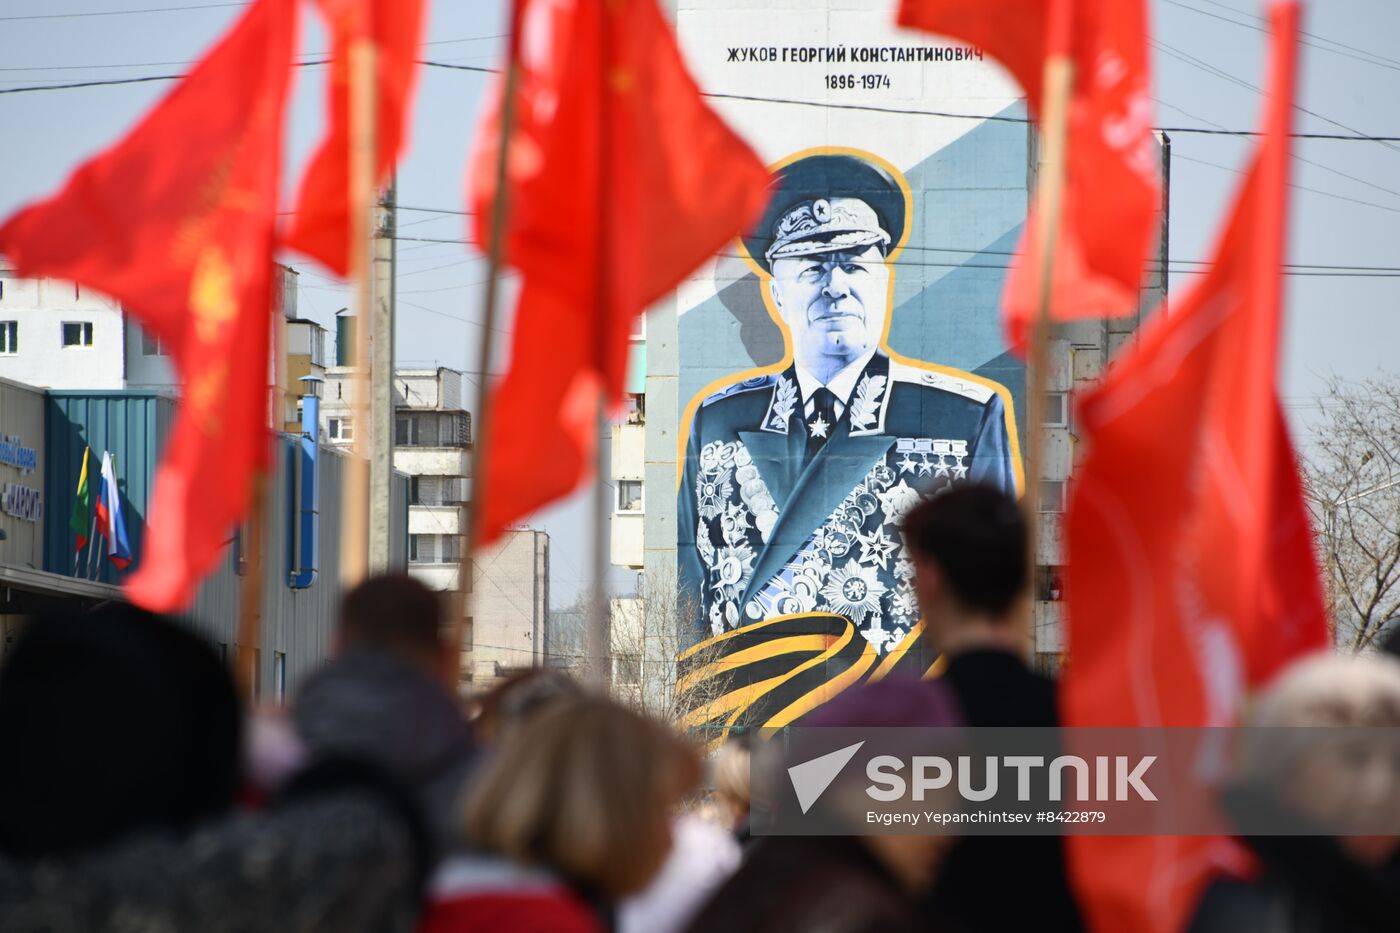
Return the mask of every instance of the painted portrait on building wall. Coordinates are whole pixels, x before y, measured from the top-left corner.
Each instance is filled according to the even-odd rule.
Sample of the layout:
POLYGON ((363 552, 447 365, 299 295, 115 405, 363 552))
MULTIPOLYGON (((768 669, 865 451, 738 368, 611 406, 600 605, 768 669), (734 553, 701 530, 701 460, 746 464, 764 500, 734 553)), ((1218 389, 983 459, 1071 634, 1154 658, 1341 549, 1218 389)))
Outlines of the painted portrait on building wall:
POLYGON ((791 620, 820 620, 819 629, 841 633, 871 664, 900 655, 918 634, 918 612, 901 535, 902 518, 916 502, 956 483, 974 480, 1018 492, 1022 481, 1010 392, 992 379, 893 352, 888 343, 893 307, 895 263, 914 221, 909 185, 895 167, 869 152, 826 148, 793 156, 776 166, 770 204, 743 244, 768 313, 783 335, 786 353, 776 365, 735 373, 692 401, 681 421, 687 435, 677 502, 678 562, 684 604, 694 608, 692 641, 702 642, 744 631, 808 630, 791 620))

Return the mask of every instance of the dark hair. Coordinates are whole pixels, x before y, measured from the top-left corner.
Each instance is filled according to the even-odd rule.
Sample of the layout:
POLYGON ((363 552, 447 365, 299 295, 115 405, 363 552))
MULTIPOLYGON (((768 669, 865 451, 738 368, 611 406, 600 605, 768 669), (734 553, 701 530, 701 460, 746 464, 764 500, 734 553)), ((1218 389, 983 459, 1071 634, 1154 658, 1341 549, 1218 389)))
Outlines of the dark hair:
POLYGON ((1027 564, 1028 530, 1022 511, 1016 501, 1001 490, 988 485, 973 484, 957 486, 917 505, 906 517, 903 530, 908 545, 917 556, 937 564, 955 599, 969 610, 1000 616, 1007 612, 1026 589, 1029 577, 1027 564))
POLYGON ((588 695, 583 685, 562 671, 540 668, 533 668, 512 675, 494 684, 492 688, 478 698, 479 711, 475 721, 478 733, 490 741, 498 740, 524 724, 542 711, 557 704, 581 700, 588 695))
POLYGON ((435 658, 442 644, 440 627, 444 613, 439 595, 417 580, 405 574, 388 574, 364 580, 344 597, 340 612, 341 637, 346 647, 363 648, 409 658, 435 658))
POLYGON ((110 604, 87 615, 69 611, 39 617, 26 626, 0 670, 0 744, 6 765, 0 769, 0 851, 22 859, 75 854, 137 829, 181 829, 229 810, 238 786, 242 736, 240 704, 231 678, 213 650, 198 637, 168 620, 126 604, 110 604))

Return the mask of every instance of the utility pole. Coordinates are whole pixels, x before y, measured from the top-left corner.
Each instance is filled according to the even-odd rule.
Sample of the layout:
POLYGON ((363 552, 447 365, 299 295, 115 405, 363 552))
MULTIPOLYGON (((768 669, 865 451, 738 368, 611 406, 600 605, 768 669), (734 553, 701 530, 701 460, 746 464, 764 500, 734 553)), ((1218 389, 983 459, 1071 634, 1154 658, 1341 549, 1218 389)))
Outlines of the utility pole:
POLYGON ((371 269, 372 300, 370 304, 369 339, 366 356, 370 374, 367 412, 370 443, 369 453, 369 475, 368 570, 373 574, 389 570, 392 550, 392 491, 394 428, 393 388, 396 250, 396 179, 392 179, 382 195, 375 212, 373 254, 371 269))

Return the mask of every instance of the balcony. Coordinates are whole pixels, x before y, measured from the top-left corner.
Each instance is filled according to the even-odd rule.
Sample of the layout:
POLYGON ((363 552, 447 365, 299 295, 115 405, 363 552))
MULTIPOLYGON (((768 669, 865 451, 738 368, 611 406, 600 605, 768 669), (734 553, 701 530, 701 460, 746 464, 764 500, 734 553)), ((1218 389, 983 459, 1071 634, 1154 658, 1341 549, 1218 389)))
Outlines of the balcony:
POLYGON ((643 565, 644 552, 643 545, 643 532, 645 513, 640 510, 618 510, 611 515, 610 556, 612 565, 640 569, 643 565))
POLYGON ((427 505, 411 504, 409 510, 409 533, 415 535, 458 535, 462 533, 462 508, 457 505, 427 505))
POLYGON ((399 446, 394 449, 394 468, 410 475, 449 476, 470 477, 470 450, 465 447, 431 447, 399 446))
POLYGON ((645 428, 643 424, 613 424, 611 442, 611 471, 613 479, 641 480, 644 476, 645 464, 645 428))
POLYGON ((452 590, 456 588, 458 577, 458 566, 457 562, 446 564, 410 562, 407 566, 409 575, 418 580, 431 589, 441 591, 452 590))

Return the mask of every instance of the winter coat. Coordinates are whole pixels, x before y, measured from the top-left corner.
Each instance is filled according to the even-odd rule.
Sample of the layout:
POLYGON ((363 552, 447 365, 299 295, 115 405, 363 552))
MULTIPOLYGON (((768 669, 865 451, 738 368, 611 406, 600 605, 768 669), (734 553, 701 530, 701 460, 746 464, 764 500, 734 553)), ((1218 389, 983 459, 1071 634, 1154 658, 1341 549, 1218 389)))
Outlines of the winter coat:
POLYGON ((294 729, 313 756, 346 755, 365 758, 383 766, 413 791, 425 818, 437 857, 458 846, 459 802, 466 779, 478 759, 478 747, 456 697, 446 687, 406 661, 378 652, 351 649, 310 676, 295 696, 291 714, 294 729))
POLYGON ((520 866, 503 858, 482 854, 468 855, 458 854, 449 857, 439 867, 432 881, 420 933, 605 933, 606 926, 585 899, 556 877, 545 870, 520 866))
POLYGON ((754 841, 737 873, 721 886, 688 927, 689 933, 911 933, 918 928, 912 902, 887 870, 853 837, 766 836, 754 841))
POLYGON ((343 769, 322 768, 292 785, 283 801, 265 813, 230 815, 184 834, 163 830, 137 831, 93 850, 62 858, 36 861, 0 860, 0 933, 253 933, 396 933, 412 929, 417 916, 428 856, 425 836, 406 795, 343 769))
MULTIPOLYGON (((933 930, 950 921, 970 931, 1036 930, 1040 933, 1073 933, 1084 927, 1068 881, 1063 838, 1051 836, 968 836, 953 849, 930 897, 925 900, 924 914, 933 930), (1004 897, 1008 883, 1014 884, 1017 897, 1004 897)), ((1054 681, 1031 670, 1021 659, 1006 651, 979 649, 952 656, 940 680, 952 687, 969 725, 975 728, 1018 727, 1053 727, 1059 723, 1054 681)))
MULTIPOLYGON (((1258 871, 1252 878, 1224 877, 1214 880, 1205 891, 1189 929, 1190 933, 1223 933, 1246 930, 1256 933, 1367 933, 1400 929, 1400 853, 1380 868, 1365 867, 1351 859, 1331 836, 1259 836, 1240 839, 1258 859, 1258 871)), ((1234 817, 1248 809, 1254 819, 1280 805, 1260 788, 1237 786, 1226 791, 1223 802, 1226 812, 1234 817)), ((1278 820, 1304 823, 1296 814, 1279 814, 1278 820)))

